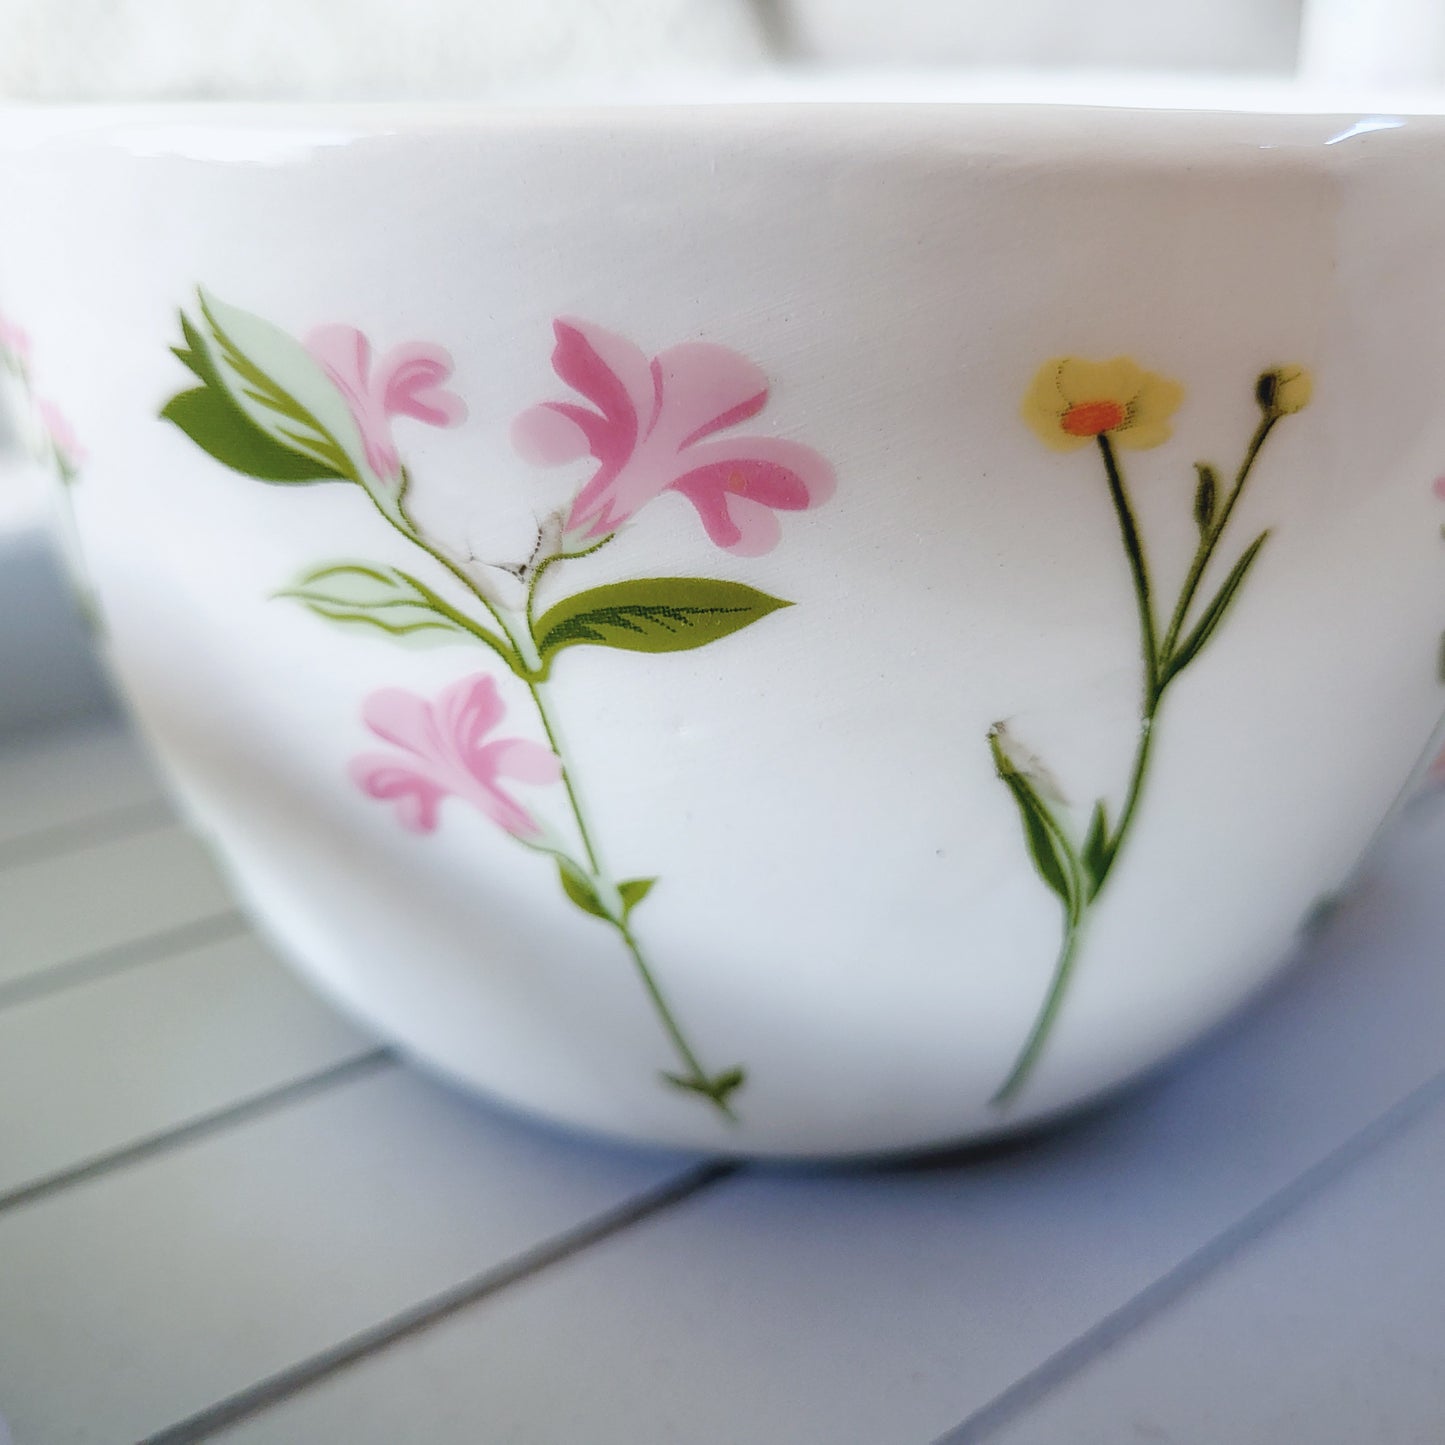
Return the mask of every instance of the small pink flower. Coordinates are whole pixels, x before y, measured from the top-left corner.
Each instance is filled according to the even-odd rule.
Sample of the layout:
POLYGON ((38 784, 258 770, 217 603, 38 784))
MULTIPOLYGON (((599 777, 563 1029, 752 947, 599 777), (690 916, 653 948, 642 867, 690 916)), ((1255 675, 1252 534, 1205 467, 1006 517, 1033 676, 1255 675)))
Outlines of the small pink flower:
POLYGON ((557 375, 592 405, 548 401, 526 411, 514 422, 512 442, 523 459, 548 466, 591 456, 600 465, 573 502, 565 526, 571 540, 585 543, 608 536, 663 491, 677 491, 693 504, 711 541, 739 555, 759 555, 772 549, 781 534, 776 512, 805 510, 830 497, 835 479, 831 467, 815 450, 796 442, 757 436, 708 439, 759 414, 768 399, 768 380, 750 360, 721 345, 693 342, 671 347, 650 360, 633 343, 588 322, 557 320, 552 361, 557 375))
POLYGON ((449 795, 470 803, 496 824, 520 839, 531 842, 543 836, 541 825, 502 787, 502 778, 536 784, 556 783, 563 774, 557 754, 537 743, 515 737, 483 741, 506 714, 493 677, 479 673, 445 688, 433 702, 400 688, 375 690, 363 703, 363 720, 374 734, 401 749, 404 755, 368 753, 353 758, 349 769, 352 780, 367 796, 394 803, 401 826, 420 834, 436 830, 440 802, 449 795))
POLYGON ((85 460, 86 452, 79 442, 73 427, 67 418, 54 402, 40 397, 36 402, 36 410, 42 427, 60 461, 71 468, 77 467, 85 460))
POLYGON ((1445 501, 1445 475, 1436 478, 1433 484, 1433 491, 1437 498, 1445 501))
POLYGON ((28 364, 31 358, 32 342, 29 334, 24 328, 7 316, 0 314, 0 350, 4 350, 19 361, 28 364))
POLYGON ((420 342, 402 343, 380 358, 373 373, 371 344, 365 334, 353 327, 335 323, 315 329, 303 344, 344 396, 360 431, 368 464, 383 481, 396 481, 402 469, 391 431, 391 418, 405 415, 438 427, 458 425, 467 417, 463 399, 443 386, 455 369, 450 354, 442 347, 420 342))

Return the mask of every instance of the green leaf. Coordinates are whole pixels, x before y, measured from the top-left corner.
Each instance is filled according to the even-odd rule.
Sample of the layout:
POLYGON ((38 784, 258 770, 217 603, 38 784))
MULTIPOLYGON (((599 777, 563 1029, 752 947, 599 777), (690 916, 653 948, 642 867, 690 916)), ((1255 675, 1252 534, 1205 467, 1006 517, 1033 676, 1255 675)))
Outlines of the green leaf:
POLYGON ((1072 879, 1072 860, 1056 831, 1058 826, 1045 806, 1021 774, 1005 774, 1003 779, 1013 793, 1022 819, 1027 845, 1036 869, 1043 881, 1070 910, 1074 905, 1074 891, 1072 879))
POLYGON ((618 885, 618 891, 624 906, 624 919, 631 914, 632 910, 647 897, 657 881, 656 877, 627 880, 618 885))
POLYGON ((574 863, 567 859, 558 857, 559 881, 566 896, 582 911, 592 916, 609 922, 613 920, 599 898, 593 883, 574 863))
POLYGON ((223 464, 244 474, 272 483, 297 484, 349 479, 349 467, 297 450, 258 425, 230 392, 202 335, 183 312, 180 316, 185 345, 174 349, 175 355, 202 381, 202 386, 178 394, 168 402, 159 415, 177 425, 191 440, 223 464))
POLYGON ((342 479, 338 473, 281 446, 251 425, 222 389, 197 388, 175 395, 159 414, 176 425, 194 442, 222 464, 238 472, 271 483, 302 484, 342 479))
POLYGON ((343 393, 313 356, 295 339, 263 319, 227 305, 200 290, 200 322, 181 315, 184 343, 175 354, 203 382, 201 387, 172 399, 162 411, 208 452, 237 469, 267 481, 300 482, 342 479, 377 486, 381 480, 369 466, 359 426, 343 393))
POLYGON ((593 645, 646 653, 663 653, 690 650, 731 635, 790 603, 739 583, 699 578, 645 578, 601 587, 566 598, 547 611, 536 623, 535 636, 544 667, 560 650, 577 645, 593 645))
POLYGON ((1026 842, 1037 872, 1046 885, 1060 898, 1069 917, 1076 917, 1082 905, 1078 860, 1062 826, 1054 817, 1026 774, 1020 769, 1005 747, 1010 741, 1006 725, 998 722, 988 732, 988 742, 998 775, 1012 791, 1023 824, 1026 842))
POLYGON ((1213 468, 1207 463, 1196 463, 1198 479, 1194 505, 1194 518, 1201 534, 1207 534, 1214 521, 1218 491, 1217 477, 1213 468))
POLYGON ((1167 661, 1161 685, 1166 684, 1186 668, 1202 650, 1221 623, 1238 591, 1253 565, 1270 533, 1268 529, 1257 537, 1237 562, 1208 606, 1196 626, 1167 661))
POLYGON ((1081 851, 1081 861, 1089 882, 1091 895, 1097 891, 1106 873, 1110 862, 1109 832, 1106 803, 1101 798, 1095 805, 1081 851))
POLYGON ((318 615, 340 625, 379 630, 401 643, 423 646, 482 641, 492 648, 517 671, 519 664, 510 646, 483 626, 472 621, 408 572, 383 564, 340 561, 303 574, 294 585, 274 595, 298 600, 318 615))
POLYGON ((709 1077, 692 1078, 687 1076, 664 1071, 661 1076, 668 1084, 685 1091, 698 1094, 711 1100, 726 1112, 731 1113, 728 1103, 729 1096, 746 1083, 746 1071, 739 1065, 709 1077))

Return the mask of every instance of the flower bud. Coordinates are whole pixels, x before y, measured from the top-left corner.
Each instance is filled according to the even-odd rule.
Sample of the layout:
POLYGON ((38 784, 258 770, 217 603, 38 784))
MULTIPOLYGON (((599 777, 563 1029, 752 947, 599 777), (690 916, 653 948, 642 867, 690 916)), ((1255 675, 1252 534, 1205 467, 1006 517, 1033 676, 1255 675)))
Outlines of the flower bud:
POLYGON ((1284 366, 1261 373, 1256 385, 1256 402, 1267 417, 1275 418, 1296 413, 1304 409, 1311 400, 1313 384, 1310 372, 1300 366, 1284 366))

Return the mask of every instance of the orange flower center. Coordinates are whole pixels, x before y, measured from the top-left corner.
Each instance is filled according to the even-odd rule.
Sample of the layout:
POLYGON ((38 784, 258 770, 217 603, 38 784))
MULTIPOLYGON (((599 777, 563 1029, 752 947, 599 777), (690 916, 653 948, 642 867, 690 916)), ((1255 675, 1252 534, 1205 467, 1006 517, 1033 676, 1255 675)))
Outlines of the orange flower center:
POLYGON ((1081 403, 1071 406, 1061 417, 1061 427, 1067 434, 1078 437, 1093 437, 1118 428, 1127 420, 1127 409, 1119 403, 1111 400, 1101 400, 1081 403))
POLYGON ((739 469, 733 469, 728 476, 725 486, 726 491, 734 494, 741 495, 745 494, 748 486, 748 479, 739 469))

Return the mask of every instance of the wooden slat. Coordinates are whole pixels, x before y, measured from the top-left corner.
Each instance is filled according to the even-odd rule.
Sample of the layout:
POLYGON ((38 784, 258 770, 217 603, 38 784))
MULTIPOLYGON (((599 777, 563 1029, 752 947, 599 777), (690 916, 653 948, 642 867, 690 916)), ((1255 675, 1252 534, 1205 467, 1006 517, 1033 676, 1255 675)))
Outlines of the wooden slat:
MULTIPOLYGON (((0 1214, 0 1397, 18 1441, 55 1445, 137 1440, 625 1201, 684 1171, 677 1160, 590 1147, 484 1111, 402 1070, 392 1070, 307 1099, 176 1150, 0 1214)), ((557 1379, 572 1367, 558 1358, 543 1367, 557 1379)))
POLYGON ((179 827, 171 824, 0 870, 0 986, 105 951, 109 951, 228 912, 234 905, 214 868, 197 843, 179 827))
POLYGON ((47 832, 119 810, 158 803, 160 793, 153 774, 136 743, 122 730, 110 724, 62 728, 15 739, 6 738, 0 750, 0 863, 7 862, 7 854, 24 855, 16 841, 36 832, 47 832))
POLYGON ((16 1101, 0 1111, 0 1209, 13 1192, 301 1079, 372 1051, 376 1041, 348 1025, 297 982, 252 937, 244 936, 159 960, 0 1011, 0 1100, 16 1101))
POLYGON ((1118 1344, 1005 1427, 976 1438, 1003 1445, 1065 1440, 1071 1445, 1117 1445, 1121 1442, 1226 1442, 1230 1445, 1427 1445, 1445 1438, 1445 1251, 1440 1244, 1441 1199, 1445 1196, 1445 1112, 1437 1094, 1430 1109, 1359 1164, 1345 1180, 1196 1287, 1188 1296, 1118 1344))

